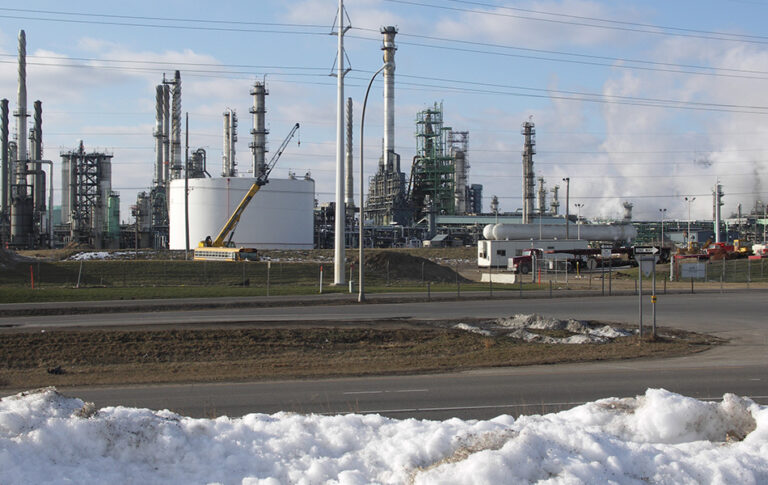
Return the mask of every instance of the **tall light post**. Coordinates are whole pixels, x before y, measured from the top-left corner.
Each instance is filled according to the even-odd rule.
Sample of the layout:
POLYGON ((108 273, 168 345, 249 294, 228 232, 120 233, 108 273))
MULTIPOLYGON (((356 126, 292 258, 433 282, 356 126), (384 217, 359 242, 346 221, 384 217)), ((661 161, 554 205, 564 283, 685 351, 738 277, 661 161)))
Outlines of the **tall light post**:
POLYGON ((585 205, 582 203, 578 203, 574 204, 577 209, 577 239, 581 240, 580 239, 580 233, 581 219, 580 214, 581 208, 585 205))
POLYGON ((569 239, 569 186, 570 178, 566 177, 562 179, 566 184, 566 212, 565 216, 566 222, 566 239, 569 239))
POLYGON ((664 220, 665 214, 667 210, 666 208, 661 208, 659 209, 661 216, 661 238, 660 243, 663 248, 664 242, 664 220))
POLYGON ((359 216, 359 260, 358 264, 359 268, 359 289, 358 302, 365 302, 364 285, 364 182, 364 125, 367 102, 370 90, 375 77, 388 67, 390 63, 385 63, 372 76, 367 88, 363 103, 361 115, 360 138, 360 200, 359 205, 360 209, 359 216))
POLYGON ((687 197, 687 195, 684 199, 688 204, 688 216, 687 229, 686 246, 689 247, 690 245, 690 241, 691 219, 691 206, 692 202, 696 200, 696 197, 687 197))

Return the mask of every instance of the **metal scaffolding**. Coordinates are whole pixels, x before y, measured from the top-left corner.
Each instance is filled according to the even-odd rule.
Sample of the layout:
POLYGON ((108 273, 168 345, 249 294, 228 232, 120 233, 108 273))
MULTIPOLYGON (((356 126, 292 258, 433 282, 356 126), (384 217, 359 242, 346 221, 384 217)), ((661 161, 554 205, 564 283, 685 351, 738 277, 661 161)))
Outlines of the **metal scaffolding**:
POLYGON ((420 219, 426 215, 426 200, 428 196, 437 214, 455 214, 455 167, 454 160, 447 150, 447 133, 452 129, 443 127, 443 111, 442 104, 435 103, 434 107, 423 110, 417 114, 417 153, 413 161, 409 186, 409 199, 414 206, 416 220, 420 219))

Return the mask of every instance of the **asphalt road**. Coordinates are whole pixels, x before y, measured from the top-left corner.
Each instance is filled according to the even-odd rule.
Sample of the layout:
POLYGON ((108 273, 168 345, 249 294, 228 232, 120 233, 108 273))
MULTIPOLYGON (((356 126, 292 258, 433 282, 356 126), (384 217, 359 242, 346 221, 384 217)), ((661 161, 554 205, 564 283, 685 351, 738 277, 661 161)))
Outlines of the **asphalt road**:
MULTIPOLYGON (((717 399, 729 391, 768 405, 768 299, 764 290, 722 294, 660 295, 657 307, 658 325, 708 333, 728 339, 729 343, 706 352, 678 358, 483 370, 450 374, 269 382, 64 389, 64 393, 95 402, 98 406, 115 405, 169 409, 190 416, 239 416, 254 412, 271 413, 281 411, 326 413, 373 412, 399 418, 413 417, 435 419, 454 417, 484 419, 503 414, 517 415, 555 411, 600 398, 636 396, 649 387, 659 387, 703 399, 717 399)), ((517 313, 537 313, 560 318, 609 320, 636 324, 638 320, 638 297, 609 297, 456 301, 353 305, 337 305, 75 315, 0 318, 0 325, 22 326, 30 329, 79 326, 113 326, 239 322, 336 322, 397 318, 434 319, 508 316, 517 313)), ((651 307, 647 297, 644 306, 646 328, 650 325, 651 307)))

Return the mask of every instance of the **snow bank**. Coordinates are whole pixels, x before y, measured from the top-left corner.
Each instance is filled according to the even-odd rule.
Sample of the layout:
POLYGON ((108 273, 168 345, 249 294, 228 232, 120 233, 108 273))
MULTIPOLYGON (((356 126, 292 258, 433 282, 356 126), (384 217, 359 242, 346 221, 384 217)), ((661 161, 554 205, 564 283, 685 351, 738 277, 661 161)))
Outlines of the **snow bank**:
POLYGON ((505 415, 488 421, 391 419, 375 415, 347 415, 251 414, 238 419, 224 417, 213 420, 188 418, 166 411, 112 407, 97 410, 78 399, 64 397, 52 388, 0 399, 0 484, 50 483, 217 483, 228 484, 331 483, 335 484, 400 483, 428 484, 555 483, 726 483, 755 484, 768 482, 768 407, 728 394, 718 403, 703 402, 662 390, 648 390, 644 396, 628 399, 605 399, 556 414, 521 417, 516 421, 505 415))
POLYGON ((476 325, 470 325, 463 323, 456 324, 454 328, 488 336, 494 336, 503 335, 528 342, 535 342, 551 344, 571 344, 604 343, 615 339, 632 335, 633 331, 614 327, 607 325, 596 327, 586 322, 572 319, 566 320, 547 318, 537 314, 518 314, 508 318, 501 318, 489 323, 483 323, 476 325), (567 337, 553 337, 530 331, 532 330, 560 330, 574 334, 567 337))

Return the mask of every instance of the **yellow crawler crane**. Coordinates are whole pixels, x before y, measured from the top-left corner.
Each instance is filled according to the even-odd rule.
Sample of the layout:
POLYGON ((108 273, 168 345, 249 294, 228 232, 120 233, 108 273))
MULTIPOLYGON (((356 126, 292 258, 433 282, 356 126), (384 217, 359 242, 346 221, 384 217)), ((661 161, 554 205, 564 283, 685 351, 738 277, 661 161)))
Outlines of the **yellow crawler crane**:
POLYGON ((289 142, 299 129, 300 125, 296 123, 265 168, 264 174, 258 177, 215 238, 208 237, 204 240, 199 242, 198 247, 194 251, 194 260, 224 260, 229 261, 258 260, 256 248, 234 247, 232 240, 237 225, 243 213, 261 187, 268 183, 268 177, 289 142))

